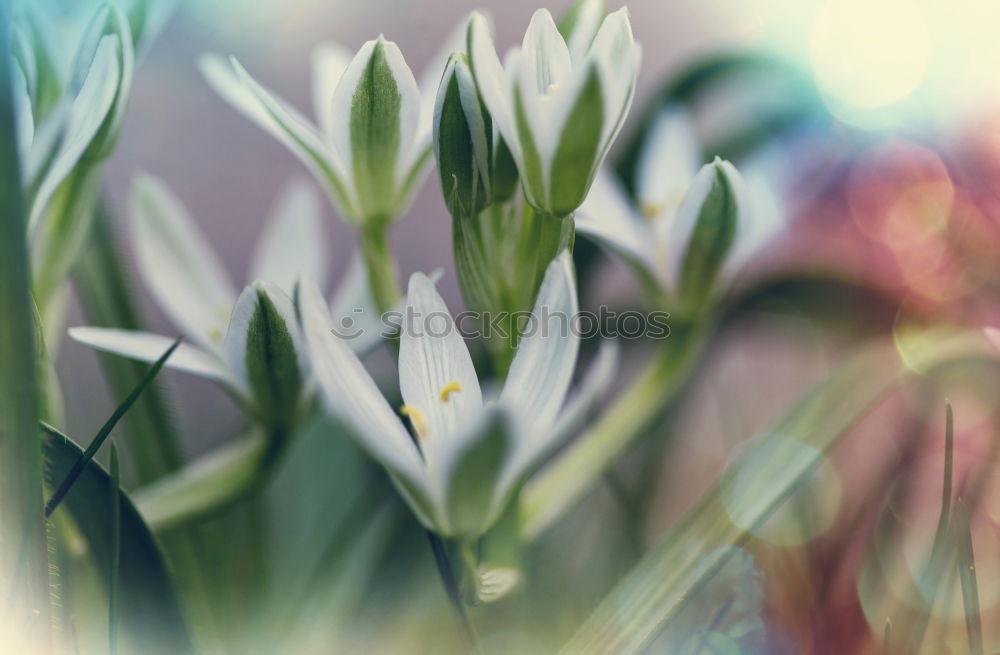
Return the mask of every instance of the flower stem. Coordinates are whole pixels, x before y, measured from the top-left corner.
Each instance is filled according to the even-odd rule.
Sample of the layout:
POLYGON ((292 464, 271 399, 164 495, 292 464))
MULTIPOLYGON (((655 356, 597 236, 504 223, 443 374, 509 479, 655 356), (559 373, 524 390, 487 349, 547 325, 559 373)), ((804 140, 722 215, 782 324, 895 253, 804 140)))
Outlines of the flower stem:
POLYGON ((390 311, 397 303, 403 294, 398 284, 396 263, 388 244, 388 225, 381 223, 377 223, 370 226, 363 227, 360 232, 360 243, 362 256, 364 260, 372 297, 380 314, 390 311))
POLYGON ((461 592, 443 541, 438 535, 430 531, 426 531, 440 576, 448 598, 461 624, 474 653, 482 654, 478 636, 467 612, 461 597, 461 592))
POLYGON ((649 427, 666 409, 697 359, 710 332, 709 322, 695 321, 675 327, 670 338, 659 346, 659 350, 645 368, 590 428, 584 432, 548 468, 543 470, 525 486, 521 497, 522 535, 531 540, 548 527, 602 478, 603 474, 649 427))

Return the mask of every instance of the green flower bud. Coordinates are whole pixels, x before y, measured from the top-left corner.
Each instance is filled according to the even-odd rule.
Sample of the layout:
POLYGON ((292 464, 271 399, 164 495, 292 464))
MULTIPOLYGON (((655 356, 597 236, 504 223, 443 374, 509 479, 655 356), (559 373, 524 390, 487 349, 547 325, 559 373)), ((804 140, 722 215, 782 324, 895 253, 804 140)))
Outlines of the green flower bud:
POLYGON ((670 240, 676 265, 676 288, 680 301, 690 307, 701 307, 713 294, 717 280, 726 266, 741 224, 746 222, 747 201, 744 182, 736 168, 729 162, 716 158, 713 162, 704 166, 696 176, 679 209, 673 228, 670 240))
POLYGON ((490 116, 481 102, 467 57, 459 52, 450 57, 439 87, 433 122, 434 148, 444 198, 450 212, 455 218, 474 216, 493 202, 492 180, 493 158, 493 128, 490 116))

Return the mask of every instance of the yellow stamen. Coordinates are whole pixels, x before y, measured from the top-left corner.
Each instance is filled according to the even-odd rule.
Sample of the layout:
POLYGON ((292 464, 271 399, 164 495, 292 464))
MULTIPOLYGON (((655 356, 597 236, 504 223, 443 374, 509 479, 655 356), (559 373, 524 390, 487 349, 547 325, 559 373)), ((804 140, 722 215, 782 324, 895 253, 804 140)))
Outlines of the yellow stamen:
POLYGON ((643 216, 647 219, 652 219, 657 217, 662 211, 662 207, 658 205, 650 204, 644 204, 640 209, 643 216))
POLYGON ((460 383, 456 381, 454 381, 447 384, 442 390, 440 394, 441 402, 448 402, 450 395, 455 392, 460 392, 462 389, 460 383))
POLYGON ((427 434, 427 425, 424 416, 419 410, 414 407, 405 404, 400 407, 400 413, 408 417, 418 437, 422 439, 426 438, 427 434))
POLYGON ((222 330, 218 327, 212 327, 209 332, 209 336, 211 340, 216 341, 220 341, 223 337, 222 330))
POLYGON ((546 91, 546 95, 553 95, 557 90, 559 85, 556 83, 550 83, 546 91))

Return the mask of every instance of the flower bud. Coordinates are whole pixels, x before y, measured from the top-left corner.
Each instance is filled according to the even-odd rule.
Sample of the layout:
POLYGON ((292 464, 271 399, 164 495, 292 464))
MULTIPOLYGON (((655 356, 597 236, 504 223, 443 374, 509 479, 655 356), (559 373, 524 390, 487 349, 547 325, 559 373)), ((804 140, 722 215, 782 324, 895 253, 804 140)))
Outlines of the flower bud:
POLYGON ((493 134, 492 120, 480 100, 468 60, 464 54, 454 53, 449 60, 441 81, 435 106, 433 127, 434 147, 444 198, 450 212, 455 218, 475 216, 492 202, 493 134))
POLYGON ((131 29, 127 17, 122 10, 113 5, 104 5, 94 16, 84 34, 75 62, 70 87, 74 95, 79 93, 87 80, 101 44, 110 40, 117 64, 117 78, 114 98, 108 113, 84 155, 85 159, 101 160, 110 155, 116 143, 124 117, 130 92, 134 67, 134 53, 131 29))
POLYGON ((259 282, 245 288, 237 301, 223 345, 224 356, 236 378, 245 382, 253 399, 261 421, 271 429, 284 430, 291 426, 298 406, 302 390, 303 368, 298 324, 292 302, 286 294, 271 283, 259 282))
POLYGON ((716 281, 726 266, 741 227, 746 225, 748 202, 744 181, 735 167, 729 162, 716 158, 713 162, 702 167, 694 179, 679 209, 670 237, 671 259, 676 267, 674 276, 676 291, 681 302, 690 307, 702 307, 713 293, 716 281))

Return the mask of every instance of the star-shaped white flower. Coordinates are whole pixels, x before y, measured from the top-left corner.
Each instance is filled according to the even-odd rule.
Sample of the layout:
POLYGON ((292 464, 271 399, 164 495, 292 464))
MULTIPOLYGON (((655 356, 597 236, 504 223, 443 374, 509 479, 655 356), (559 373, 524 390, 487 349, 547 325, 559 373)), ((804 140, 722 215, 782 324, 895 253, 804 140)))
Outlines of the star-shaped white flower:
POLYGON ((628 10, 622 8, 599 21, 600 2, 583 3, 568 42, 559 31, 550 13, 542 8, 534 14, 520 48, 509 51, 502 66, 493 43, 487 21, 480 14, 472 14, 468 33, 469 54, 479 91, 498 130, 510 148, 519 170, 526 199, 541 211, 562 217, 574 211, 583 201, 598 169, 621 127, 633 99, 642 49, 633 40, 628 10))
MULTIPOLYGON (((137 262, 145 282, 158 304, 186 338, 167 361, 165 366, 215 380, 240 397, 253 402, 253 377, 247 366, 247 339, 255 313, 263 308, 278 328, 286 330, 295 350, 302 379, 307 369, 295 310, 291 299, 296 279, 302 274, 321 281, 327 277, 329 258, 322 229, 322 212, 318 195, 307 183, 291 183, 280 199, 251 259, 250 273, 252 283, 239 293, 206 239, 174 194, 161 182, 147 175, 135 180, 132 196, 132 234, 137 262)), ((95 327, 76 327, 69 330, 70 337, 97 349, 144 361, 156 361, 174 338, 149 332, 95 327)), ((344 312, 372 307, 367 301, 367 285, 361 267, 354 263, 332 302, 344 312)), ((369 322, 350 346, 364 351, 380 338, 369 322)))
POLYGON ((717 159, 702 166, 703 156, 697 142, 690 117, 683 109, 672 108, 662 111, 654 121, 641 151, 636 170, 636 200, 634 204, 610 171, 601 171, 584 203, 575 214, 577 229, 624 258, 666 289, 676 290, 682 276, 684 260, 707 198, 723 176, 735 205, 735 232, 724 256, 721 275, 728 278, 779 231, 784 221, 764 175, 754 175, 750 185, 730 162, 717 159))
POLYGON ((449 52, 461 49, 461 31, 454 32, 418 84, 396 44, 381 37, 365 43, 353 58, 339 44, 323 43, 314 50, 312 93, 316 118, 315 123, 255 81, 237 61, 206 54, 199 64, 209 84, 231 105, 281 141, 307 166, 328 192, 342 217, 353 223, 390 222, 405 212, 425 175, 430 158, 430 139, 435 93, 449 52))
POLYGON ((577 360, 579 336, 571 327, 577 311, 576 289, 570 256, 565 252, 550 264, 533 312, 535 328, 524 333, 502 392, 494 399, 485 398, 468 350, 433 282, 420 273, 410 279, 399 352, 399 382, 404 404, 400 410, 412 429, 412 436, 347 343, 332 333, 329 316, 315 287, 305 286, 300 293, 300 310, 313 373, 332 411, 351 427, 360 444, 385 467, 424 526, 444 536, 476 536, 489 528, 526 474, 575 426, 609 379, 615 365, 616 349, 608 342, 573 400, 565 402, 577 360))

